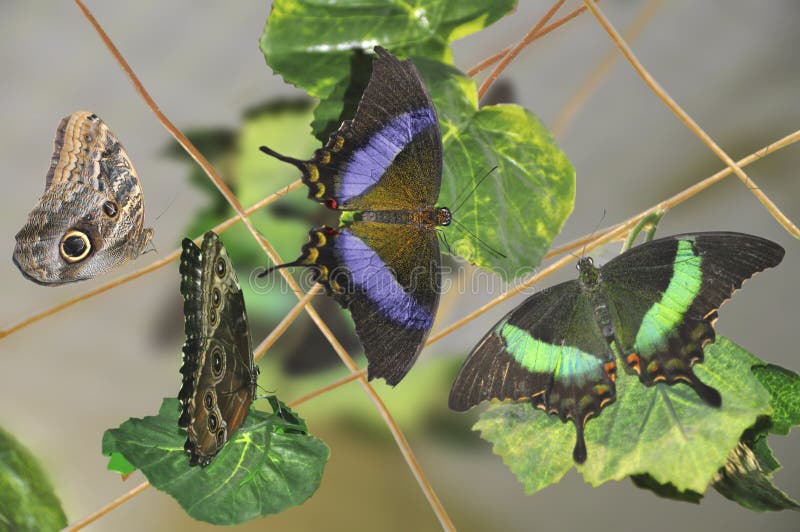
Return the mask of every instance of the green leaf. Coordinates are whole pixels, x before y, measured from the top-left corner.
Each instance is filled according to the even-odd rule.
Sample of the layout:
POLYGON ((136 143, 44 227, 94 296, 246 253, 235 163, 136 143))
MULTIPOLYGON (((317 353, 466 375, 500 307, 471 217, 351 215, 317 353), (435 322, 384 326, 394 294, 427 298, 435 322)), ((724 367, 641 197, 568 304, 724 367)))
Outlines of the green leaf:
POLYGON ((745 507, 755 511, 800 510, 800 505, 789 497, 772 483, 768 469, 759 460, 750 447, 740 442, 730 453, 725 466, 720 471, 714 480, 713 487, 721 494, 727 498, 745 507))
POLYGON ((261 49, 269 66, 287 82, 304 89, 312 96, 326 99, 342 82, 351 79, 353 58, 360 50, 370 50, 376 45, 384 46, 396 54, 425 56, 445 62, 451 62, 450 42, 478 31, 490 25, 512 10, 517 0, 378 0, 352 0, 330 1, 308 0, 275 0, 260 42, 261 49))
POLYGON ((60 530, 68 524, 60 502, 49 480, 35 457, 19 442, 10 434, 0 428, 0 530, 41 531, 60 530))
POLYGON ((770 392, 773 411, 771 417, 772 425, 769 429, 771 433, 787 435, 793 426, 800 425, 800 377, 797 373, 773 364, 753 366, 752 371, 760 383, 770 392))
MULTIPOLYGON (((705 362, 696 366, 695 371, 700 379, 720 392, 723 399, 722 408, 716 409, 706 406, 693 390, 684 384, 643 386, 636 377, 620 372, 617 379, 617 399, 586 425, 588 460, 578 468, 586 481, 596 486, 611 480, 621 480, 627 476, 647 474, 658 484, 672 484, 676 490, 703 493, 718 471, 725 463, 730 450, 736 446, 744 430, 753 425, 759 416, 771 413, 769 395, 750 371, 751 366, 762 362, 727 339, 718 336, 717 341, 705 348, 705 362)), ((483 413, 474 428, 481 431, 481 436, 494 444, 494 452, 500 456, 525 487, 526 493, 533 493, 561 479, 574 464, 570 455, 576 438, 572 423, 561 423, 557 417, 546 415, 527 404, 493 406, 483 413)))
POLYGON ((650 490, 660 497, 696 504, 699 504, 704 495, 690 490, 682 491, 676 489, 674 485, 670 484, 661 484, 657 482, 649 474, 641 474, 637 475, 631 475, 631 480, 637 487, 650 490))
POLYGON ((770 394, 771 398, 772 414, 768 417, 760 418, 756 424, 745 432, 737 448, 731 451, 725 466, 719 472, 712 486, 725 497, 754 511, 772 511, 788 509, 799 510, 800 505, 773 484, 771 476, 780 466, 768 444, 767 437, 770 433, 787 435, 792 427, 800 424, 800 377, 795 373, 782 367, 770 364, 759 364, 752 368, 753 374, 770 394))
POLYGON ((427 84, 437 109, 442 132, 444 152, 443 181, 438 203, 452 208, 454 221, 445 231, 452 252, 483 268, 492 270, 508 281, 528 274, 538 265, 573 209, 575 194, 575 170, 542 122, 530 112, 517 105, 494 105, 478 109, 477 92, 474 82, 453 68, 427 60, 416 60, 416 64, 427 84), (493 167, 498 168, 481 182, 493 167))
POLYGON ((115 452, 111 454, 111 455, 106 469, 122 474, 120 475, 127 475, 137 470, 135 466, 126 460, 122 454, 115 452))
POLYGON ((453 206, 455 199, 478 186, 454 216, 456 222, 447 229, 448 239, 454 253, 485 269, 492 270, 508 281, 527 275, 538 265, 571 212, 574 204, 575 172, 569 161, 557 147, 548 131, 538 119, 524 108, 514 105, 498 105, 483 108, 458 131, 449 131, 445 141, 443 193, 440 197, 440 204, 446 197, 453 206), (495 165, 499 168, 479 186, 478 181, 495 165))
MULTIPOLYGON (((304 424, 298 426, 295 414, 287 415, 288 422, 278 414, 262 412, 252 408, 244 424, 207 467, 190 466, 183 449, 187 433, 177 427, 179 404, 178 399, 168 398, 163 401, 159 414, 141 419, 131 418, 116 429, 107 430, 103 437, 103 455, 111 456, 117 452, 142 472, 153 486, 175 498, 188 514, 196 519, 215 524, 239 524, 257 517, 280 512, 305 501, 314 493, 320 482, 324 466, 329 456, 329 449, 322 441, 306 434, 304 424)), ((282 403, 281 409, 292 412, 282 403)))

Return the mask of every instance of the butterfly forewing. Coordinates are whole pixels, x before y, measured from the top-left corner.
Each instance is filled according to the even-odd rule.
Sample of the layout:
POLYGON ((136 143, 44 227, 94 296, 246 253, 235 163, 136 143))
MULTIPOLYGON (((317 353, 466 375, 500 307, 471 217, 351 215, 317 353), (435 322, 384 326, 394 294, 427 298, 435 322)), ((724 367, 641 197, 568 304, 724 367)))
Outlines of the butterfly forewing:
POLYGON ((441 181, 442 163, 441 137, 435 109, 425 86, 411 62, 399 60, 382 48, 377 47, 372 76, 360 102, 353 120, 344 122, 338 131, 333 134, 326 147, 315 155, 320 173, 320 181, 342 210, 373 210, 414 209, 433 206, 437 200, 441 181), (328 156, 331 161, 326 165, 324 161, 328 156))
POLYGON ((713 326, 719 306, 747 279, 763 269, 777 265, 783 257, 783 249, 773 242, 754 236, 737 233, 720 232, 678 235, 645 243, 630 250, 611 261, 601 269, 601 285, 607 297, 613 321, 616 341, 625 363, 638 373, 643 383, 649 384, 662 381, 670 384, 681 381, 689 383, 708 404, 719 407, 721 400, 718 392, 704 384, 694 374, 690 366, 703 360, 703 346, 715 339, 713 326))

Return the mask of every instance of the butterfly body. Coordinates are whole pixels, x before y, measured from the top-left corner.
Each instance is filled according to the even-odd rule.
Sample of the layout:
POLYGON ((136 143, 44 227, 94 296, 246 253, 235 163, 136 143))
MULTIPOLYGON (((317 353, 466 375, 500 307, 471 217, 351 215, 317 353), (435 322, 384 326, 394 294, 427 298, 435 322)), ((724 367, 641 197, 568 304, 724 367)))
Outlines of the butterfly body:
POLYGON ((153 230, 144 228, 143 196, 138 178, 129 157, 117 138, 98 116, 87 111, 80 111, 64 118, 57 129, 51 165, 47 174, 45 191, 29 216, 27 222, 17 234, 13 260, 25 277, 39 284, 54 285, 88 279, 117 267, 137 257, 152 238, 153 230))
POLYGON ((316 278, 339 303, 350 311, 367 358, 369 378, 381 377, 392 385, 397 384, 410 369, 422 348, 432 325, 438 304, 440 279, 440 255, 437 227, 450 224, 449 209, 436 206, 442 176, 442 143, 436 112, 426 88, 412 63, 400 60, 377 46, 372 75, 353 119, 344 121, 312 159, 305 161, 284 156, 266 147, 262 151, 299 168, 310 198, 342 213, 339 228, 323 227, 312 229, 298 259, 275 267, 306 266, 315 269, 316 278))
POLYGON ((579 278, 545 289, 526 300, 502 319, 470 353, 451 388, 450 407, 462 411, 488 399, 531 400, 535 406, 576 424, 577 439, 573 457, 579 464, 587 458, 582 432, 587 421, 616 399, 615 380, 619 359, 627 372, 636 373, 644 385, 687 383, 708 406, 719 407, 722 401, 718 391, 702 382, 693 372, 692 366, 703 361, 703 347, 716 338, 713 327, 719 306, 753 274, 779 263, 785 251, 777 244, 758 237, 737 233, 715 232, 678 235, 648 242, 623 253, 602 267, 597 269, 589 257, 578 262, 579 278))
POLYGON ((190 458, 190 464, 207 465, 242 424, 255 397, 258 374, 258 367, 254 364, 251 342, 243 296, 232 264, 223 245, 215 233, 210 232, 205 235, 201 249, 190 239, 184 239, 180 268, 184 308, 186 341, 183 348, 183 384, 179 394, 181 409, 179 425, 187 430, 186 451, 190 458))

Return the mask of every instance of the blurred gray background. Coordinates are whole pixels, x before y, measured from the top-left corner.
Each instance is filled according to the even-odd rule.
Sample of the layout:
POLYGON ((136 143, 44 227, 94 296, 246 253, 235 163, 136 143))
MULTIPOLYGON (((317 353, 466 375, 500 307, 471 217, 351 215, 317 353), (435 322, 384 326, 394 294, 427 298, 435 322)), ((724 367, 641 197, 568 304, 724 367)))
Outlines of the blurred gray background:
MULTIPOLYGON (((72 2, 1 0, 0 5, 0 157, 4 190, 0 195, 0 240, 6 260, 0 261, 2 327, 145 265, 176 248, 194 213, 206 200, 186 182, 186 166, 162 156, 170 137, 146 107, 72 2), (14 237, 43 188, 56 124, 66 114, 84 108, 97 112, 120 138, 137 168, 145 192, 148 225, 154 227, 156 252, 104 278, 58 288, 39 287, 23 279, 11 261, 14 237)), ((57 314, 0 341, 0 425, 30 447, 49 472, 72 523, 141 482, 139 474, 124 483, 107 470, 99 449, 102 432, 129 417, 155 413, 162 398, 177 393, 180 342, 160 342, 155 333, 166 304, 180 310, 177 270, 171 266, 57 314)), ((740 158, 800 127, 799 3, 795 0, 749 1, 666 1, 633 48, 651 73, 733 158, 740 158)), ((269 10, 269 2, 155 1, 87 2, 164 111, 179 127, 238 126, 242 109, 266 99, 301 94, 267 69, 257 44, 269 10)), ((559 484, 530 497, 486 445, 456 446, 417 430, 409 434, 410 443, 456 525, 462 530, 755 530, 798 530, 797 513, 753 514, 711 492, 700 506, 662 500, 623 481, 592 489, 573 471, 559 484)), ((603 225, 619 221, 716 172, 723 164, 655 98, 625 62, 618 62, 559 141, 578 171, 576 208, 557 243, 591 232, 606 212, 603 225)), ((328 442, 333 454, 319 491, 305 506, 246 525, 242 529, 434 530, 438 524, 389 438, 327 423, 310 402, 301 409, 312 430, 328 442)), ((788 250, 782 266, 751 281, 722 311, 718 330, 764 359, 799 370, 797 351, 800 247, 776 223, 737 179, 732 178, 670 212, 659 233, 721 229, 746 231, 776 240, 788 250)), ((585 15, 524 51, 505 73, 511 97, 552 125, 568 99, 612 45, 592 16, 585 15)), ((92 526, 90 530, 167 530, 212 528, 189 519, 169 496, 150 489, 92 526)), ((465 70, 523 35, 552 2, 523 0, 515 15, 455 44, 456 64, 465 70)), ((800 221, 800 147, 792 146, 746 169, 794 222, 800 221)), ((462 356, 516 299, 424 353, 418 366, 437 353, 462 356)), ((772 442, 784 468, 775 475, 779 486, 800 497, 800 441, 796 433, 772 442)), ((619 30, 629 25, 643 2, 608 0, 601 4, 619 30)), ((461 304, 439 317, 444 326, 473 307, 461 304)), ((612 246, 594 254, 602 263, 617 252, 612 246)), ((381 391, 400 399, 414 386, 381 391)), ((569 268, 545 284, 574 276, 569 268)), ((440 402, 445 405, 448 389, 441 389, 440 402)))

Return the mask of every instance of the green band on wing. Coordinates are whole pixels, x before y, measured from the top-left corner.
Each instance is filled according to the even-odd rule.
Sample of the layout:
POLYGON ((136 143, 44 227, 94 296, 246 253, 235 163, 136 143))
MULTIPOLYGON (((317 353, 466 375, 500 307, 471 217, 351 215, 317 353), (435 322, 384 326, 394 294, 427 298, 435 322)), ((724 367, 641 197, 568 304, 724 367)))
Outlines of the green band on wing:
POLYGON ((643 356, 667 348, 667 338, 674 332, 676 326, 684 319, 684 315, 696 297, 701 287, 702 280, 701 257, 695 254, 692 249, 692 242, 688 240, 680 240, 678 246, 673 266, 673 273, 669 284, 660 301, 654 304, 647 312, 643 318, 635 340, 635 349, 643 356))
POLYGON ((503 338, 508 352, 527 370, 534 373, 553 374, 555 379, 569 379, 581 386, 587 379, 595 379, 602 370, 602 360, 575 347, 564 345, 554 345, 534 338, 525 330, 508 323, 503 323, 496 330, 497 334, 503 338))

